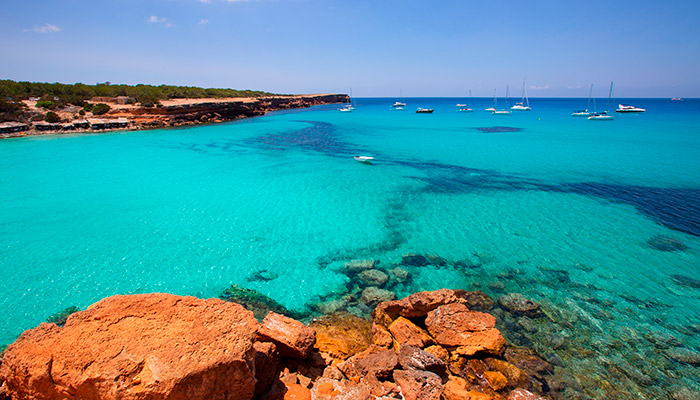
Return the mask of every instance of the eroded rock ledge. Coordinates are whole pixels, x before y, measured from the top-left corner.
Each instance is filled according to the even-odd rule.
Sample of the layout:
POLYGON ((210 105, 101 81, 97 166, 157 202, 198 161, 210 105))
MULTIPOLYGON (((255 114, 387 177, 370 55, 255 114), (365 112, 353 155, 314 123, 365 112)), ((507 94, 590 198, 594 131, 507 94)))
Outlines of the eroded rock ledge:
POLYGON ((349 314, 337 313, 315 320, 309 325, 273 312, 258 323, 252 312, 237 304, 215 299, 201 299, 164 294, 149 294, 109 297, 69 317, 63 328, 48 322, 26 332, 6 350, 0 365, 1 397, 23 400, 34 399, 180 399, 184 400, 227 399, 317 399, 321 400, 418 399, 538 399, 547 391, 546 384, 538 374, 548 364, 531 350, 509 346, 495 325, 492 315, 469 309, 474 297, 487 297, 484 293, 444 290, 416 293, 404 299, 379 303, 370 321, 349 314))

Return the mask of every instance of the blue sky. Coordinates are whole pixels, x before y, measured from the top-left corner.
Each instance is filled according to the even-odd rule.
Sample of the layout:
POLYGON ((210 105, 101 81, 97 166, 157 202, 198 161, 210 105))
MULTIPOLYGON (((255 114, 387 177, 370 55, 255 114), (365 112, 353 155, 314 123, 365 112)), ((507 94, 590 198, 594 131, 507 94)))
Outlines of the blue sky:
POLYGON ((280 93, 348 92, 351 87, 355 96, 404 96, 464 96, 469 87, 476 96, 491 96, 495 87, 501 96, 509 83, 512 95, 519 95, 524 77, 531 97, 544 96, 587 97, 591 82, 598 96, 606 96, 610 80, 615 81, 617 97, 700 97, 700 1, 541 1, 287 0, 111 0, 89 1, 3 0, 0 15, 0 79, 72 83, 96 82, 166 84, 265 90, 280 93))

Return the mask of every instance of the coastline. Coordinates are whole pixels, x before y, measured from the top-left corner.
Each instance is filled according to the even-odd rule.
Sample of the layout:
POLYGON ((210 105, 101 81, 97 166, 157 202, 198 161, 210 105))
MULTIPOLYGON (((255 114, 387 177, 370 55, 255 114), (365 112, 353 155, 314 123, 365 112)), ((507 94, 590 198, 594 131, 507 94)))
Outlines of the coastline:
MULTIPOLYGON (((112 109, 105 114, 97 116, 85 115, 82 128, 76 128, 69 123, 49 125, 49 124, 27 122, 27 130, 15 132, 0 133, 0 139, 59 134, 100 133, 157 129, 227 122, 239 119, 264 115, 269 112, 290 109, 306 108, 317 105, 342 103, 350 100, 346 94, 314 94, 308 95, 276 96, 253 98, 204 98, 163 100, 160 107, 144 107, 113 102, 106 102, 112 109), (122 127, 100 128, 116 121, 127 121, 122 127), (89 123, 96 120, 95 124, 89 123)), ((40 115, 41 111, 29 102, 28 106, 35 115, 40 115)), ((69 111, 62 114, 73 114, 69 111)))

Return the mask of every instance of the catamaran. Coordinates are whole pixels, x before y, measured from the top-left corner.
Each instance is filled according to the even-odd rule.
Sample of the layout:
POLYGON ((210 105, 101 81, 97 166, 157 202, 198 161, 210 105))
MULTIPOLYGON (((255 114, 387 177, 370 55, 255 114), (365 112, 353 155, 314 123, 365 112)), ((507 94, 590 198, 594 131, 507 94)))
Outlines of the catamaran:
POLYGON ((516 111, 530 111, 531 109, 529 105, 529 99, 527 95, 525 84, 525 79, 523 80, 522 95, 521 101, 520 103, 516 103, 515 105, 511 107, 511 110, 516 111))
POLYGON ((585 110, 579 110, 575 111, 570 115, 577 117, 588 117, 592 115, 591 111, 590 113, 589 111, 592 94, 593 84, 591 84, 587 106, 585 110))
MULTIPOLYGON (((590 120, 612 120, 614 119, 614 115, 609 115, 607 114, 613 91, 613 82, 611 82, 609 96, 608 101, 606 104, 606 111, 601 113, 595 112, 590 116, 587 118, 590 120)), ((595 108, 595 97, 594 99, 594 110, 595 108)))
POLYGON ((509 98, 509 88, 507 84, 506 92, 506 96, 505 100, 506 104, 506 108, 500 110, 494 109, 494 111, 492 111, 492 115, 511 115, 513 111, 508 110, 509 98))

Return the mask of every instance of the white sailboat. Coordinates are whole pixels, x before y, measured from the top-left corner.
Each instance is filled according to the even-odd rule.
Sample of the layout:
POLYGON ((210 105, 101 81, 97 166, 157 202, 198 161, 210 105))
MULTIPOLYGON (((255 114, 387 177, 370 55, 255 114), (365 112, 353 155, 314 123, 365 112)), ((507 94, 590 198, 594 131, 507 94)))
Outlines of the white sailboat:
POLYGON ((506 96, 505 100, 506 104, 506 108, 500 110, 496 109, 492 112, 492 115, 511 115, 513 111, 508 110, 509 98, 509 88, 507 84, 506 92, 506 96))
POLYGON ((461 112, 473 112, 473 99, 471 91, 471 89, 469 89, 469 95, 470 103, 468 107, 467 104, 458 104, 455 106, 460 107, 458 111, 461 112))
MULTIPOLYGON (((614 115, 607 115, 610 102, 612 97, 613 89, 613 82, 611 82, 609 96, 608 101, 606 104, 606 111, 601 113, 595 112, 590 116, 587 118, 590 120, 612 120, 614 119, 614 115)), ((595 108, 595 97, 594 99, 594 110, 595 108)))
POLYGON ((592 115, 593 114, 589 111, 592 94, 593 84, 591 84, 587 106, 585 110, 578 110, 574 111, 571 115, 577 117, 588 117, 592 115))
POLYGON ((354 101, 352 95, 352 89, 350 89, 349 102, 342 107, 343 108, 337 109, 341 112, 351 112, 355 109, 354 105, 354 101))
POLYGON ((511 106, 511 110, 516 111, 530 111, 531 109, 529 105, 529 99, 527 95, 525 84, 525 78, 523 81, 522 94, 521 101, 520 103, 516 103, 512 108, 511 106))
POLYGON ((392 106, 395 110, 404 110, 404 108, 406 105, 405 101, 404 103, 403 101, 402 92, 402 88, 400 91, 400 101, 396 101, 392 106))
POLYGON ((497 104, 496 89, 494 89, 494 105, 491 107, 485 109, 485 111, 489 112, 493 112, 496 111, 497 104))

